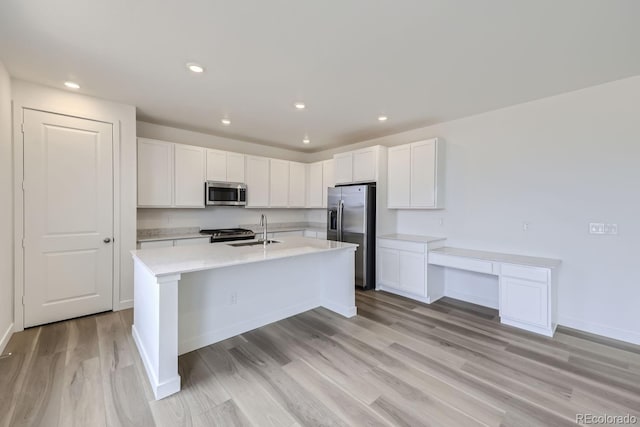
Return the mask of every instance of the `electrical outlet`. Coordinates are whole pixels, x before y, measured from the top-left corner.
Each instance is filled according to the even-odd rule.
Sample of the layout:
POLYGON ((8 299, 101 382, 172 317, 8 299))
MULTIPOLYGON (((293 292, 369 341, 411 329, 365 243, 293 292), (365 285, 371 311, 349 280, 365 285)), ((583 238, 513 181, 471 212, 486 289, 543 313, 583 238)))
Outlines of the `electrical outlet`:
POLYGON ((526 232, 529 231, 530 225, 531 224, 527 222, 523 222, 522 225, 522 230, 526 232))
POLYGON ((232 292, 231 295, 230 299, 230 303, 233 305, 237 304, 238 299, 238 295, 237 292, 232 292))
POLYGON ((613 235, 617 235, 618 233, 618 225, 616 224, 605 224, 604 227, 604 233, 606 234, 613 235))
POLYGON ((589 233, 592 234, 605 234, 605 224, 603 223, 590 223, 589 226, 589 233))
POLYGON ((440 226, 444 226, 444 218, 442 217, 440 218, 439 219, 439 224, 440 226))

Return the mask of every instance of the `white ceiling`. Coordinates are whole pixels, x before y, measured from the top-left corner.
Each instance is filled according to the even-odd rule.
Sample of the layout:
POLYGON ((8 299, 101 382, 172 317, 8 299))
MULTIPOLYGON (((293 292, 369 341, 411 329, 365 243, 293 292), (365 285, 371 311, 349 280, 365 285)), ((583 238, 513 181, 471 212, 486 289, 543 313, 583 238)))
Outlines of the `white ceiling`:
POLYGON ((2 0, 0 7, 0 59, 14 77, 60 88, 66 79, 80 83, 80 92, 137 106, 141 120, 302 150, 315 151, 474 114, 634 75, 640 75, 640 0, 395 0, 234 0, 2 0), (191 74, 184 66, 189 60, 199 62, 208 70, 202 75, 191 74), (292 103, 301 99, 309 105, 306 111, 296 111, 292 103), (219 120, 226 115, 233 121, 231 127, 223 127, 219 120), (377 116, 384 113, 390 117, 386 123, 378 123, 377 116), (307 132, 312 144, 304 146, 301 141, 307 132))

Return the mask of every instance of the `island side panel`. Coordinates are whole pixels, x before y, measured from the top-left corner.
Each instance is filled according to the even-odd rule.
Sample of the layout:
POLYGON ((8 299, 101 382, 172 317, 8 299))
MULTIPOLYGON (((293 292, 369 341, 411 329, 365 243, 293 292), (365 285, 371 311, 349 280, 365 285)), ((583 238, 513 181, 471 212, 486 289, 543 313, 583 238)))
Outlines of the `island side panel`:
POLYGON ((132 333, 156 399, 160 399, 180 390, 180 377, 178 373, 178 302, 177 304, 179 274, 157 278, 138 260, 134 257, 134 322, 132 326, 132 333))
POLYGON ((347 286, 338 297, 338 292, 330 292, 336 302, 354 308, 353 280, 355 259, 353 249, 344 250, 319 252, 198 272, 183 274, 179 287, 179 353, 182 354, 323 305, 325 298, 325 287, 347 286))
POLYGON ((347 249, 345 250, 331 252, 325 262, 327 263, 324 272, 324 286, 322 286, 322 306, 343 316, 348 317, 352 317, 356 315, 357 311, 355 303, 355 249, 347 249))

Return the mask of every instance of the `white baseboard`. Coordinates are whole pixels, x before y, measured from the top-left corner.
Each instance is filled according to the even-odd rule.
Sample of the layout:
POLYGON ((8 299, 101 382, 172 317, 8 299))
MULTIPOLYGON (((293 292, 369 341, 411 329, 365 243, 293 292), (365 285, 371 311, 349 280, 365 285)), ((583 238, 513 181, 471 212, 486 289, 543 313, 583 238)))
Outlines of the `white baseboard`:
POLYGON ((418 301, 429 305, 432 301, 429 297, 420 296, 407 292, 397 289, 384 286, 385 285, 378 284, 376 290, 376 291, 380 291, 379 290, 394 294, 418 301))
POLYGON ((560 316, 558 324, 564 326, 602 336, 626 342, 633 344, 640 345, 640 332, 612 327, 592 322, 585 321, 567 316, 560 316))
POLYGON ((455 299, 471 303, 495 309, 498 309, 498 301, 490 298, 487 298, 476 295, 459 292, 449 289, 445 289, 445 296, 455 299))
POLYGON ((355 306, 348 307, 348 306, 339 305, 327 300, 322 302, 322 307, 341 315, 347 318, 355 317, 357 313, 357 307, 355 306))
POLYGON ((13 333, 13 329, 14 325, 12 322, 8 327, 7 329, 2 336, 0 340, 0 354, 2 354, 8 343, 13 333))
POLYGON ((156 400, 158 400, 180 391, 181 383, 181 378, 179 375, 163 383, 159 383, 153 369, 147 353, 141 341, 135 325, 132 325, 132 334, 145 368, 152 390, 154 393, 156 400))
POLYGON ((128 299, 130 300, 124 300, 119 302, 118 307, 114 307, 114 311, 118 311, 132 308, 134 307, 134 303, 133 299, 128 299))

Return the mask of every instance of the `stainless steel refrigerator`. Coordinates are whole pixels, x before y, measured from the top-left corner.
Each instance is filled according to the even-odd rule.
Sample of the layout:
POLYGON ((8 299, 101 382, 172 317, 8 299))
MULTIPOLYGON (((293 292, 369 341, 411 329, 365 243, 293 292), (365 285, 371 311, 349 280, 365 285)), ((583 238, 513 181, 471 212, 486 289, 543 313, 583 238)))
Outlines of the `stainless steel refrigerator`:
POLYGON ((355 285, 367 289, 375 289, 375 250, 376 220, 375 216, 376 208, 376 184, 366 184, 364 185, 356 185, 340 186, 328 189, 327 218, 327 239, 330 240, 354 243, 359 245, 356 251, 355 270, 355 285))

